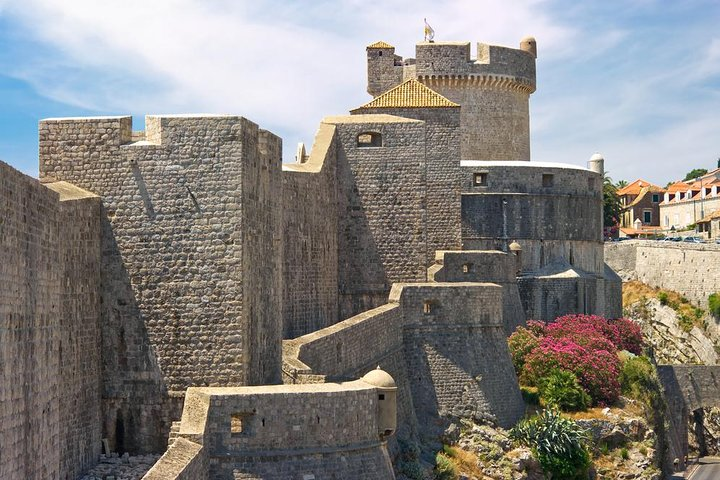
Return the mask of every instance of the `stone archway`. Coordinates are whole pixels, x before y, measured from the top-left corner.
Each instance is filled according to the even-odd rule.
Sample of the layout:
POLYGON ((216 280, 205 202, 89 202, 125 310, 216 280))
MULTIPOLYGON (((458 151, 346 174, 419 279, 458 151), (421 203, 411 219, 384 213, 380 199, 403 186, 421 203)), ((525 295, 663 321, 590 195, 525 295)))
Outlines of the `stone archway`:
POLYGON ((708 450, 704 435, 704 409, 711 407, 720 407, 720 366, 680 365, 660 365, 657 370, 664 389, 669 424, 670 428, 667 435, 668 447, 666 460, 667 464, 674 463, 680 469, 684 469, 689 450, 688 437, 690 432, 688 418, 693 417, 695 433, 701 453, 708 450))

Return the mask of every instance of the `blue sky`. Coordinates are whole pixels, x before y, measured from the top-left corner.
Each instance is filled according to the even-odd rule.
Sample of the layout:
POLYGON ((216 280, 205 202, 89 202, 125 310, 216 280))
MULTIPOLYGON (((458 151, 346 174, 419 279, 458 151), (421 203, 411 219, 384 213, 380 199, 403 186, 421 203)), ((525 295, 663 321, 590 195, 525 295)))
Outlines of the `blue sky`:
POLYGON ((311 145, 319 122, 324 116, 344 113, 366 102, 365 46, 377 40, 389 41, 403 57, 414 57, 414 44, 422 38, 422 18, 427 17, 439 40, 463 40, 516 46, 524 35, 534 35, 538 43, 538 90, 531 98, 532 160, 582 164, 596 151, 603 153, 611 178, 631 180, 640 177, 663 185, 696 167, 715 168, 720 153, 720 1, 716 0, 606 0, 602 1, 552 0, 402 0, 379 2, 352 0, 314 1, 148 0, 0 0, 0 159, 33 176, 37 173, 37 120, 48 117, 88 115, 133 114, 136 129, 141 129, 145 113, 227 113, 243 115, 284 138, 285 159, 290 159, 299 140, 311 145))

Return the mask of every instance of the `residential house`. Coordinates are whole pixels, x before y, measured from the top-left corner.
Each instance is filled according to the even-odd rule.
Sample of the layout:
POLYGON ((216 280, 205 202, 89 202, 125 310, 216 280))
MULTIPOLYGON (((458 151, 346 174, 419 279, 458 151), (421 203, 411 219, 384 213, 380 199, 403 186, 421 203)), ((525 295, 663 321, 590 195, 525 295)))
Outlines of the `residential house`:
POLYGON ((660 206, 661 226, 667 230, 673 229, 680 230, 697 224, 712 212, 720 209, 720 167, 692 181, 680 181, 672 184, 668 187, 660 206))

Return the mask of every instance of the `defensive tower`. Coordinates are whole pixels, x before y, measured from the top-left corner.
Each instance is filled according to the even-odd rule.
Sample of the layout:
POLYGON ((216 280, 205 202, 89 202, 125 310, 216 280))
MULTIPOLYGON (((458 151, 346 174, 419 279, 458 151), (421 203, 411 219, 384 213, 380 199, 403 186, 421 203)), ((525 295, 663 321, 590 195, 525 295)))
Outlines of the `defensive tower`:
POLYGON ((405 59, 395 54, 395 47, 384 42, 377 42, 367 47, 368 67, 368 93, 376 97, 407 79, 414 78, 461 106, 461 160, 530 160, 529 119, 529 95, 536 90, 536 75, 535 62, 537 51, 535 39, 527 36, 521 40, 520 49, 477 43, 477 56, 472 59, 470 42, 421 42, 416 45, 416 58, 405 59))

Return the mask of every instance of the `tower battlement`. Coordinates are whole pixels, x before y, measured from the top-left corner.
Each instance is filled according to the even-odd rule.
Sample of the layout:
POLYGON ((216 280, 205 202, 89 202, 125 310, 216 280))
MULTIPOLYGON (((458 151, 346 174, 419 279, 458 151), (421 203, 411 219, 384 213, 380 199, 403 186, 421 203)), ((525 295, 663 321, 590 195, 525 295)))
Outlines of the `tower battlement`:
POLYGON ((395 47, 384 42, 377 42, 367 47, 368 69, 368 92, 375 97, 409 78, 415 78, 421 81, 428 79, 450 79, 455 82, 466 80, 474 84, 485 84, 499 87, 518 88, 530 93, 534 92, 536 87, 536 77, 535 60, 537 52, 535 38, 527 37, 521 41, 519 49, 487 44, 478 42, 475 59, 471 54, 471 42, 421 42, 416 45, 416 58, 406 58, 395 54, 395 47))

